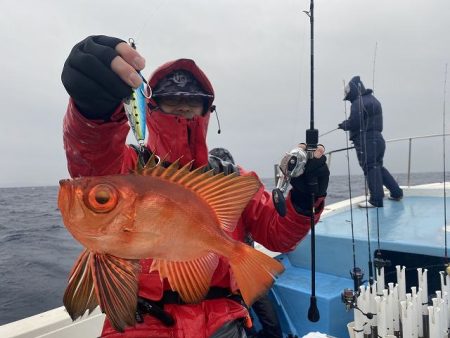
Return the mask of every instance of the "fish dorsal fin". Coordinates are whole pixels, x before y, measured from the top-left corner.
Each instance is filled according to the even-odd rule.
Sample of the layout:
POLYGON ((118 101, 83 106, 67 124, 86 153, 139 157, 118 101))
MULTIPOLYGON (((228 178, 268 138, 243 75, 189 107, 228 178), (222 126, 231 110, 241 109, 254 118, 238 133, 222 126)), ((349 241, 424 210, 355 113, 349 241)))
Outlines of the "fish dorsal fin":
POLYGON ((144 166, 142 167, 139 161, 138 162, 136 168, 136 172, 139 174, 144 175, 148 175, 147 173, 151 172, 153 169, 159 166, 160 166, 161 161, 160 158, 153 153, 152 153, 150 157, 144 166))
POLYGON ((178 170, 180 166, 179 160, 177 160, 174 162, 162 172, 161 177, 162 178, 170 179, 178 170))
POLYGON ((137 277, 140 267, 138 260, 127 260, 106 254, 91 254, 93 258, 91 260, 95 287, 98 301, 101 308, 108 318, 112 326, 118 331, 123 332, 126 326, 133 326, 136 320, 135 316, 137 305, 138 288, 137 277))
POLYGON ((64 293, 63 302, 67 311, 72 319, 75 320, 83 315, 88 309, 90 314, 98 305, 96 297, 91 266, 90 262, 91 254, 86 248, 81 254, 75 263, 70 274, 68 285, 64 293))
POLYGON ((206 167, 201 167, 191 170, 193 160, 180 168, 178 160, 165 169, 162 165, 162 160, 156 163, 152 156, 140 173, 143 175, 158 177, 181 185, 197 193, 214 210, 222 228, 229 233, 233 231, 243 210, 261 185, 260 181, 255 176, 251 175, 240 176, 236 173, 232 173, 226 176, 222 173, 215 175, 213 170, 206 171, 206 167))
POLYGON ((187 303, 197 303, 204 299, 209 289, 210 283, 214 272, 217 267, 219 259, 217 255, 213 253, 208 253, 210 254, 194 260, 179 262, 155 259, 152 264, 150 271, 157 270, 162 278, 167 278, 173 291, 177 291, 182 299, 187 303))

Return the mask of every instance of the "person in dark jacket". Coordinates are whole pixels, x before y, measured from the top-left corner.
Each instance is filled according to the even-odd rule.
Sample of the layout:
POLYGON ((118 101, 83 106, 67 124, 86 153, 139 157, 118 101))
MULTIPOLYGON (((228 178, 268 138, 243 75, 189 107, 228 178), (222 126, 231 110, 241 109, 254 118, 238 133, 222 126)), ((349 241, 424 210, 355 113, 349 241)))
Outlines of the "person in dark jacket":
MULTIPOLYGON (((63 127, 63 136, 69 172, 72 177, 128 174, 145 154, 152 153, 161 157, 169 164, 179 159, 182 165, 192 162, 194 168, 211 167, 218 172, 258 176, 253 172, 249 172, 238 166, 227 166, 209 159, 206 138, 214 95, 214 90, 207 76, 192 59, 178 59, 159 66, 147 80, 153 91, 153 96, 147 100, 146 117, 148 140, 142 150, 125 143, 130 130, 122 101, 132 95, 132 88, 137 88, 143 81, 139 73, 145 66, 145 59, 134 49, 121 39, 105 36, 89 36, 74 46, 65 63, 61 77, 63 84, 70 96, 63 127)), ((185 304, 178 293, 173 291, 167 278, 161 278, 158 271, 151 270, 152 257, 140 260, 141 270, 138 277, 138 298, 136 308, 136 324, 126 328, 124 332, 117 332, 106 319, 101 337, 131 337, 216 338, 245 337, 244 323, 248 322, 248 310, 239 295, 239 290, 227 259, 220 258, 211 280, 208 294, 204 300, 197 304, 185 304)), ((234 239, 244 241, 246 233, 273 252, 286 252, 294 249, 310 230, 310 215, 315 206, 314 222, 318 222, 323 209, 329 177, 329 172, 323 150, 320 146, 314 154, 315 158, 309 160, 303 175, 291 180, 292 188, 286 200, 287 215, 280 217, 275 211, 270 193, 261 187, 243 211, 234 231, 227 234, 234 239), (309 182, 317 181, 317 191, 311 191, 309 182), (316 198, 313 202, 311 197, 313 193, 316 198)))
POLYGON ((399 201, 403 196, 403 192, 394 178, 383 165, 383 159, 385 152, 385 141, 382 135, 383 125, 382 107, 380 103, 373 94, 372 89, 366 89, 363 84, 359 76, 354 76, 346 86, 344 100, 351 101, 351 110, 349 118, 338 125, 338 128, 349 132, 349 137, 354 145, 359 163, 367 180, 370 197, 367 204, 364 202, 360 203, 359 207, 383 207, 383 201, 384 195, 383 184, 390 192, 390 199, 399 201))
MULTIPOLYGON (((282 338, 282 331, 276 311, 268 295, 263 295, 252 305, 252 309, 257 316, 262 328, 258 333, 253 327, 246 330, 249 337, 262 338, 282 338)), ((228 163, 235 164, 234 159, 229 150, 221 147, 210 149, 209 153, 210 155, 219 159, 224 162, 224 166, 228 163)), ((250 235, 246 235, 245 242, 251 246, 254 246, 254 241, 250 235)))

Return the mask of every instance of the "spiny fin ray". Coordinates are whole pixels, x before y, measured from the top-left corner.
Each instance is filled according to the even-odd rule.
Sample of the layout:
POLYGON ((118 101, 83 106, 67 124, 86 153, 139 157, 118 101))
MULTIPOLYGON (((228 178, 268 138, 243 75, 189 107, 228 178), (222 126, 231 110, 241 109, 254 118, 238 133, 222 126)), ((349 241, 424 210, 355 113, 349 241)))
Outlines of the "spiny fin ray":
POLYGON ((239 176, 236 172, 228 175, 220 174, 214 176, 212 170, 207 171, 205 167, 200 167, 191 171, 192 161, 180 168, 177 161, 166 169, 162 165, 163 160, 155 164, 154 156, 153 154, 149 161, 139 173, 145 175, 162 178, 181 185, 193 191, 198 195, 214 210, 223 230, 230 232, 234 231, 237 222, 242 212, 250 200, 260 187, 261 183, 256 176, 250 175, 239 176))
POLYGON ((118 331, 123 332, 126 326, 133 326, 135 323, 135 314, 137 306, 137 300, 138 290, 137 277, 140 267, 137 260, 125 260, 111 255, 103 254, 93 254, 92 264, 94 275, 94 283, 101 308, 108 318, 112 326, 118 331))
POLYGON ((162 278, 167 278, 171 286, 173 291, 177 291, 182 299, 187 303, 199 303, 206 295, 209 288, 212 276, 218 264, 219 260, 217 254, 211 253, 195 260, 187 261, 170 261, 158 259, 153 260, 153 262, 150 271, 157 270, 162 278))
POLYGON ((90 262, 91 254, 86 248, 80 255, 73 267, 69 278, 69 282, 64 294, 63 301, 64 305, 73 321, 82 316, 88 309, 90 314, 98 305, 95 292, 90 262))

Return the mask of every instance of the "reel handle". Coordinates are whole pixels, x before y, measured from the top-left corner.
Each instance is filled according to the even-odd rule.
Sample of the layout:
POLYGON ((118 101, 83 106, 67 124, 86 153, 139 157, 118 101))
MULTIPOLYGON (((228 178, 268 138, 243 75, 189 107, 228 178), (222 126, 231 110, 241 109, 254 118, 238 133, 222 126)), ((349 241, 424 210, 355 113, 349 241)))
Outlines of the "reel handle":
POLYGON ((287 164, 286 173, 281 176, 279 180, 276 188, 272 190, 272 199, 276 210, 278 214, 283 218, 286 214, 286 202, 284 194, 291 179, 294 169, 296 169, 298 161, 298 156, 292 155, 289 159, 287 164))
POLYGON ((274 206, 278 214, 283 218, 286 214, 286 201, 283 193, 280 188, 276 188, 272 190, 272 198, 274 206))

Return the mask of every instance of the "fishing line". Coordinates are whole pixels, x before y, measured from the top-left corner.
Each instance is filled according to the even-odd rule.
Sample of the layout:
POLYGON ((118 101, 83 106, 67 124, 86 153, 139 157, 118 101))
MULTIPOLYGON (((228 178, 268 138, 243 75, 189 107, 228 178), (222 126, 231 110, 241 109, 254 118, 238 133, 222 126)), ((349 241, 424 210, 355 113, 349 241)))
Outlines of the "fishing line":
POLYGON ((375 44, 374 54, 373 65, 373 72, 372 76, 373 74, 372 83, 372 89, 374 93, 375 91, 375 69, 376 61, 377 45, 377 41, 375 44))
MULTIPOLYGON (((153 12, 145 19, 147 20, 143 20, 144 23, 142 24, 140 29, 137 32, 135 36, 136 36, 136 40, 139 41, 139 39, 142 33, 146 27, 153 17, 158 13, 162 6, 166 1, 162 0, 157 4, 146 11, 145 12, 145 17, 147 17, 147 14, 151 11, 153 12)), ((144 4, 147 4, 147 2, 144 2, 144 4)))
POLYGON ((319 137, 321 137, 331 133, 339 129, 340 128, 335 128, 331 130, 319 135, 319 137))
MULTIPOLYGON (((353 214, 352 197, 351 180, 350 165, 350 161, 349 156, 350 158, 349 147, 349 131, 347 130, 345 131, 346 141, 346 147, 347 167, 349 195, 350 207, 350 217, 351 229, 352 245, 353 267, 353 274, 357 271, 356 263, 356 246, 354 232, 354 223, 353 214)), ((356 278, 353 278, 354 282, 354 291, 358 293, 359 286, 356 278)), ((344 110, 345 120, 347 120, 347 107, 345 99, 344 101, 344 110)), ((345 80, 343 80, 344 92, 345 90, 345 84, 346 86, 345 80)))
POLYGON ((446 135, 445 137, 446 131, 446 123, 445 119, 446 111, 446 89, 447 79, 448 63, 445 66, 444 88, 443 111, 443 179, 444 185, 443 189, 444 197, 444 226, 445 234, 444 238, 445 246, 445 264, 448 264, 448 255, 447 234, 447 224, 446 201, 446 155, 445 157, 446 149, 446 135))
MULTIPOLYGON (((361 83, 358 83, 358 101, 359 113, 360 131, 360 135, 362 135, 362 138, 364 150, 363 167, 364 175, 365 197, 365 206, 367 236, 368 246, 368 251, 369 263, 368 261, 369 269, 369 284, 372 285, 373 283, 373 278, 372 257, 370 239, 370 230, 368 204, 369 204, 368 197, 368 178, 369 172, 367 162, 367 126, 364 120, 364 115, 366 112, 363 105, 361 83)), ((368 122, 368 117, 366 122, 368 122)))
MULTIPOLYGON (((374 265, 377 270, 377 281, 380 272, 382 268, 390 266, 391 264, 390 260, 383 259, 381 251, 380 236, 380 231, 379 210, 378 206, 376 212, 377 234, 377 247, 376 256, 374 259, 374 265)), ((375 75, 376 63, 377 49, 378 43, 376 42, 375 44, 373 61, 372 82, 372 91, 375 92, 375 75)), ((382 173, 377 177, 382 179, 382 173)), ((375 145, 375 154, 376 152, 376 143, 375 145)))

